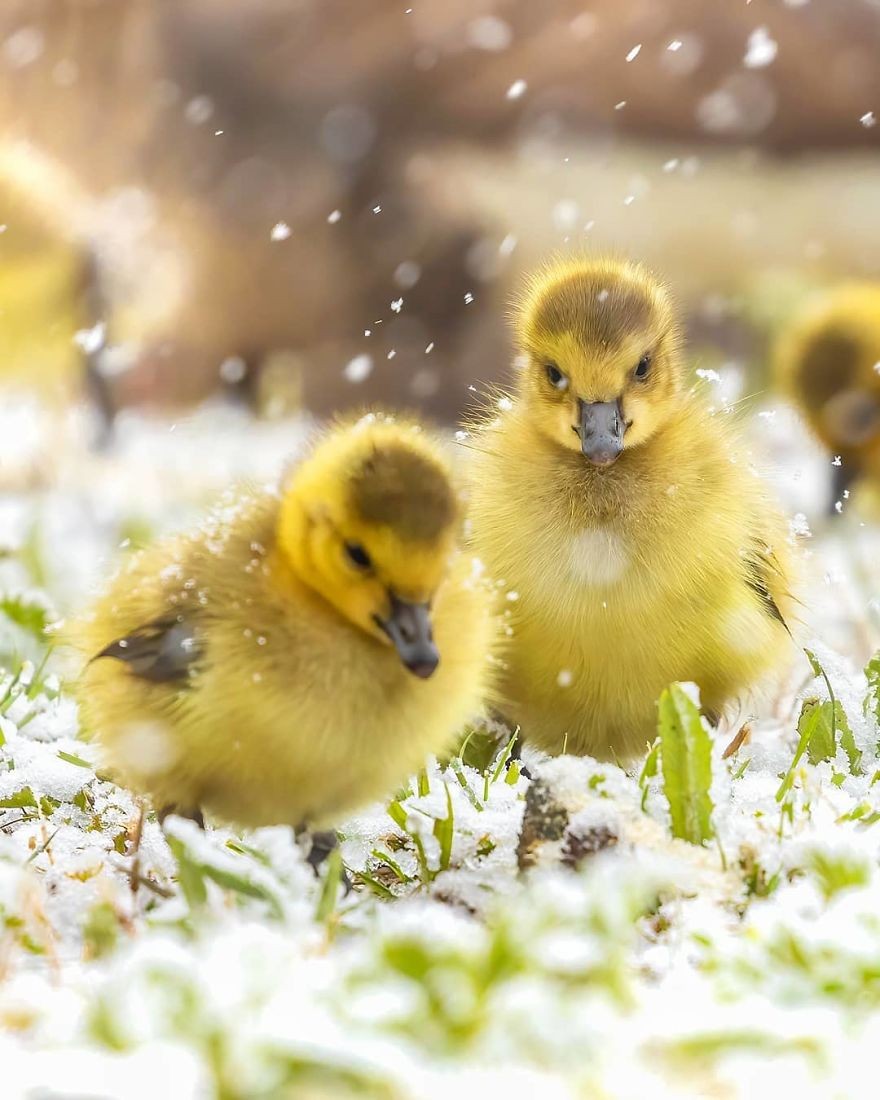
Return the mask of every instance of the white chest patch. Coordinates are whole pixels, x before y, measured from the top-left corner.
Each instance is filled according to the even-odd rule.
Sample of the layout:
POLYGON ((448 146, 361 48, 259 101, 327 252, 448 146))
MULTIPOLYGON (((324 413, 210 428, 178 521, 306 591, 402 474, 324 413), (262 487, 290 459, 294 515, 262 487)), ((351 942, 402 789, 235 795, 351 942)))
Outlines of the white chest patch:
POLYGON ((604 528, 598 528, 585 531, 571 541, 571 569, 576 579, 582 583, 593 586, 612 584, 621 579, 629 566, 630 555, 624 540, 612 531, 604 528))

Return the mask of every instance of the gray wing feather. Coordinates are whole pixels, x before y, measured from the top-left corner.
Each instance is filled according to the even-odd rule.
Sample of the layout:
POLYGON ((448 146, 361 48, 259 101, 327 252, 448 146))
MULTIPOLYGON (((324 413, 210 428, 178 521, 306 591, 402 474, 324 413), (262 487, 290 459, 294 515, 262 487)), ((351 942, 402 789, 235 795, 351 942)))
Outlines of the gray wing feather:
POLYGON ((202 649, 193 625, 182 616, 171 619, 156 620, 110 643, 92 659, 111 658, 125 663, 133 674, 148 681, 162 683, 188 679, 195 670, 202 655, 202 649))

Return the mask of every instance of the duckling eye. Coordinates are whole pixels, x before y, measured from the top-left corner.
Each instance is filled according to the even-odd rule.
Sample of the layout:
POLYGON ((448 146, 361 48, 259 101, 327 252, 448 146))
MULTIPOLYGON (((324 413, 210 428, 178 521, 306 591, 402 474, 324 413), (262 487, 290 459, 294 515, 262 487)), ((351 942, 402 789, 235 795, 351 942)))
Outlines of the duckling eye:
POLYGON ((372 565, 372 561, 369 555, 363 546, 357 543, 345 542, 345 552, 350 562, 358 568, 364 570, 369 569, 372 565))
POLYGON ((643 380, 648 376, 652 361, 651 354, 647 353, 641 357, 634 371, 634 376, 636 379, 643 380))
POLYGON ((550 383, 557 389, 564 392, 568 387, 568 379, 555 363, 550 362, 545 365, 545 370, 550 383))

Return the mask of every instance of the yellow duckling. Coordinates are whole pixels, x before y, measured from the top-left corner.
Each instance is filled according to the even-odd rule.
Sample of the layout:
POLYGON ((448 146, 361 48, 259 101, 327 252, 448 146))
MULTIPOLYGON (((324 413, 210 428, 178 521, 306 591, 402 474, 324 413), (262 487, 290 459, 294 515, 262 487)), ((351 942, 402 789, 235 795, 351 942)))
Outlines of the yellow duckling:
POLYGON ((880 482, 880 283, 849 283, 812 300, 780 334, 775 351, 775 370, 782 389, 796 402, 819 440, 840 460, 834 464, 833 503, 839 501, 853 482, 862 475, 880 482))
POLYGON ((712 413, 686 382, 678 323, 665 290, 640 266, 608 259, 553 265, 533 278, 514 319, 522 363, 514 392, 476 428, 469 474, 474 546, 505 595, 511 636, 500 688, 506 716, 521 727, 524 738, 543 750, 623 759, 643 749, 656 730, 656 703, 663 688, 674 680, 698 682, 707 714, 717 715, 725 703, 777 663, 789 640, 783 617, 789 609, 786 532, 737 443, 729 419, 712 413))
POLYGON ((150 796, 160 815, 173 810, 199 819, 201 809, 227 822, 253 827, 281 822, 296 825, 328 822, 391 790, 422 765, 426 755, 450 749, 459 728, 480 706, 489 676, 489 656, 495 631, 488 593, 471 558, 458 550, 459 503, 442 450, 417 424, 371 415, 328 431, 298 467, 281 493, 249 493, 221 508, 196 532, 162 542, 134 557, 75 633, 76 644, 91 659, 80 678, 78 695, 84 726, 101 744, 108 768, 124 783, 150 796))
MULTIPOLYGON (((10 380, 38 392, 52 404, 67 403, 81 391, 86 391, 102 421, 96 443, 108 443, 116 410, 110 385, 101 368, 102 337, 97 336, 102 304, 98 261, 86 246, 66 237, 42 215, 41 201, 33 200, 39 180, 9 180, 9 149, 0 139, 0 222, 4 226, 0 242, 0 379, 5 384, 10 380)), ((64 191, 50 192, 61 207, 64 191)))

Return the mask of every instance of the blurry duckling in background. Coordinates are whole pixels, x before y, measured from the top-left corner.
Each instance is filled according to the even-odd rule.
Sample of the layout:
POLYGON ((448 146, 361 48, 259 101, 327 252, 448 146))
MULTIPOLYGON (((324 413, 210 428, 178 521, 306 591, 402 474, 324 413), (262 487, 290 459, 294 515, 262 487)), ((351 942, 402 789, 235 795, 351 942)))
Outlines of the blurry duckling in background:
POLYGON ((562 262, 536 274, 515 314, 515 330, 523 362, 513 391, 474 429, 469 474, 473 544, 488 571, 506 591, 510 638, 500 688, 506 718, 520 726, 526 742, 551 753, 569 752, 624 759, 642 750, 655 734, 658 696, 671 681, 696 681, 706 713, 716 718, 727 703, 784 659, 790 638, 784 621, 791 608, 787 532, 739 445, 730 417, 713 413, 686 381, 678 322, 664 288, 641 266, 607 259, 562 262))
POLYGON ((880 283, 848 283, 811 300, 779 334, 775 351, 775 372, 781 388, 793 399, 817 437, 834 457, 831 511, 838 510, 854 481, 863 477, 880 482, 880 283))
POLYGON ((97 260, 86 248, 60 235, 55 226, 47 225, 18 181, 15 185, 6 177, 6 151, 0 142, 0 222, 4 223, 0 253, 0 380, 20 383, 56 403, 66 403, 85 392, 100 418, 95 440, 99 446, 109 442, 116 409, 108 381, 100 366, 103 343, 99 323, 102 311, 97 260))
POLYGON ((418 424, 373 415, 328 429, 279 494, 248 492, 219 509, 199 531, 158 543, 132 558, 87 619, 71 628, 70 637, 89 660, 80 678, 78 695, 84 726, 98 741, 113 776, 150 798, 161 816, 172 810, 199 820, 201 810, 238 826, 333 824, 362 804, 389 793, 422 765, 427 754, 450 749, 464 722, 479 710, 487 687, 495 628, 488 593, 471 558, 458 549, 459 504, 443 451, 418 424))

